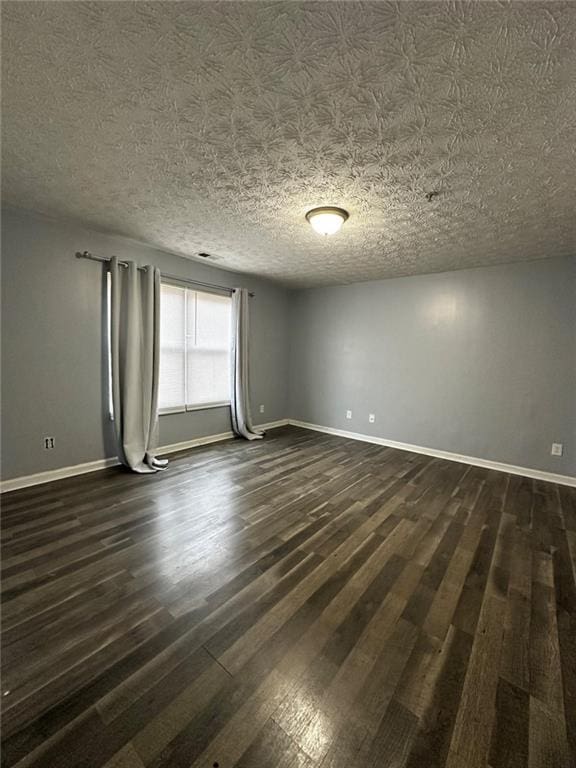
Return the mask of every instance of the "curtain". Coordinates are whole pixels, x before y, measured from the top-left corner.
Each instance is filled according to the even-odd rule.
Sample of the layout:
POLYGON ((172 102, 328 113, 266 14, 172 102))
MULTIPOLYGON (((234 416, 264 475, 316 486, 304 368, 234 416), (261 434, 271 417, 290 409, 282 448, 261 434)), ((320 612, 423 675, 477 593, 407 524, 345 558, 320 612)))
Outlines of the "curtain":
POLYGON ((248 320, 249 316, 249 295, 247 290, 242 288, 236 288, 232 295, 232 361, 231 370, 232 374, 231 391, 231 411, 232 425, 234 433, 249 440, 260 439, 264 436, 264 432, 253 427, 249 402, 248 320))
POLYGON ((111 351, 113 415, 119 456, 122 463, 137 473, 150 473, 166 467, 168 461, 156 459, 155 454, 158 438, 158 408, 160 304, 160 274, 159 269, 149 266, 140 271, 134 262, 127 262, 128 267, 121 267, 114 257, 110 264, 111 286, 111 351))

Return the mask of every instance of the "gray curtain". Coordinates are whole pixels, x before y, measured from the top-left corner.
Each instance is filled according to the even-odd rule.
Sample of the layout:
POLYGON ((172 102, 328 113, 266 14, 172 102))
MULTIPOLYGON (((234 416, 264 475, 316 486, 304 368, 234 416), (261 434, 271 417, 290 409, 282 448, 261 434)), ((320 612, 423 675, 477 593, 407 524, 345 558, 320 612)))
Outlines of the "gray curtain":
POLYGON ((155 459, 158 436, 158 413, 160 298, 160 274, 159 269, 149 266, 140 271, 135 263, 129 261, 127 267, 120 266, 117 259, 113 258, 110 264, 111 286, 111 351, 113 415, 120 461, 137 473, 150 473, 166 467, 168 461, 155 459))
POLYGON ((249 295, 247 290, 242 288, 236 288, 232 295, 232 367, 231 404, 232 425, 234 433, 249 440, 259 439, 264 436, 264 432, 253 427, 249 401, 249 372, 248 347, 249 295))

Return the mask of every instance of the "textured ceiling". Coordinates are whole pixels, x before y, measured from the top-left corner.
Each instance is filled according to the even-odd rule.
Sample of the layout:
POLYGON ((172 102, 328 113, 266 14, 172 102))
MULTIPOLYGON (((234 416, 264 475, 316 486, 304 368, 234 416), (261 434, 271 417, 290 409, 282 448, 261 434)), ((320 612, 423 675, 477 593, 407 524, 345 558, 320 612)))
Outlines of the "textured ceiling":
POLYGON ((264 275, 295 285, 329 284, 576 253, 576 3, 570 2, 427 2, 94 2, 3 2, 3 198, 14 205, 72 219, 191 256, 208 250, 221 266, 264 275), (340 234, 329 239, 317 236, 303 218, 309 207, 328 204, 344 207, 352 214, 340 234), (430 203, 425 199, 428 191, 440 192, 430 203))

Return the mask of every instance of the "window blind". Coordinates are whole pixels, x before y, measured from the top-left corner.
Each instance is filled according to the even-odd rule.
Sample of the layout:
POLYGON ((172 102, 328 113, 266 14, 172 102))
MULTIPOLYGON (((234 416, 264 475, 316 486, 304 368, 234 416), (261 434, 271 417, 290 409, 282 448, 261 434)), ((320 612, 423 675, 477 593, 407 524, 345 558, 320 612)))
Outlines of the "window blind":
POLYGON ((175 411, 230 402, 231 298, 162 283, 161 290, 160 365, 159 406, 161 411, 175 411))

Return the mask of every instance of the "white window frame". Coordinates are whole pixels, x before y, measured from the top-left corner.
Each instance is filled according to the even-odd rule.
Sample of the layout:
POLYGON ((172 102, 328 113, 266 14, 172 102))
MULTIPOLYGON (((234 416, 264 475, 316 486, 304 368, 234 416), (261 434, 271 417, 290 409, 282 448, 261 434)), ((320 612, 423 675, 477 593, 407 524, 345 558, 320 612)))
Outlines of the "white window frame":
POLYGON ((174 408, 161 408, 158 412, 160 416, 165 415, 190 412, 193 411, 217 408, 225 407, 229 407, 232 401, 228 400, 227 401, 208 403, 204 403, 196 405, 188 405, 184 407, 174 408))
MULTIPOLYGON (((184 407, 175 407, 159 408, 158 411, 159 416, 205 410, 217 408, 230 407, 231 403, 230 399, 223 401, 218 401, 191 405, 185 404, 184 407)), ((184 289, 184 290, 193 292, 227 296, 227 294, 221 294, 214 291, 199 290, 179 283, 175 281, 162 280, 161 283, 167 285, 184 289)), ((187 315, 188 309, 187 297, 184 302, 184 336, 186 341, 189 335, 187 332, 188 324, 188 319, 187 315)), ((187 384, 187 360, 185 360, 184 371, 184 392, 186 398, 188 389, 187 384)))

